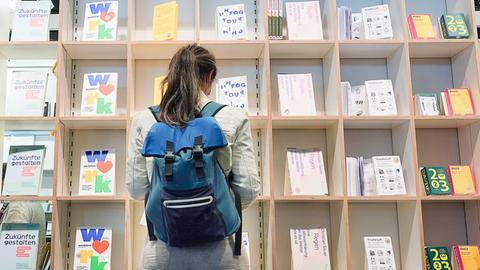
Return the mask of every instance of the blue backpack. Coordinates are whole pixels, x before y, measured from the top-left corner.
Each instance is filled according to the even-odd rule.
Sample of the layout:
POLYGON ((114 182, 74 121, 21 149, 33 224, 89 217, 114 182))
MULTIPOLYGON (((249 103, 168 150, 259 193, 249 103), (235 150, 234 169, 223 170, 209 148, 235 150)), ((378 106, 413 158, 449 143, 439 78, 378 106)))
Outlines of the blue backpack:
POLYGON ((157 121, 150 129, 144 141, 142 156, 154 158, 154 168, 149 191, 146 195, 145 204, 147 225, 150 241, 159 239, 171 246, 184 247, 207 242, 221 240, 228 236, 235 234, 235 244, 234 255, 240 255, 241 249, 241 207, 240 198, 229 185, 232 175, 226 176, 217 160, 216 149, 226 147, 228 143, 220 127, 214 118, 215 114, 225 106, 211 101, 202 110, 197 117, 191 120, 186 127, 180 128, 173 127, 159 121, 158 117, 160 106, 153 106, 149 108, 157 121))

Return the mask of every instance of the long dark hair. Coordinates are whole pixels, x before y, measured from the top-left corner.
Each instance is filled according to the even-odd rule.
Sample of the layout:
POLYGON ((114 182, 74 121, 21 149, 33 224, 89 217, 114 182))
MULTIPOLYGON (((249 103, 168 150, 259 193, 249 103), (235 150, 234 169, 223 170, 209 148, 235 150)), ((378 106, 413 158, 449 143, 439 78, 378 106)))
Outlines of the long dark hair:
POLYGON ((160 104, 160 108, 159 119, 165 123, 174 126, 185 126, 198 112, 197 104, 200 93, 205 88, 210 87, 217 74, 217 70, 215 58, 208 50, 196 44, 192 44, 183 47, 177 51, 171 60, 167 77, 163 82, 163 87, 167 83, 167 88, 160 104))

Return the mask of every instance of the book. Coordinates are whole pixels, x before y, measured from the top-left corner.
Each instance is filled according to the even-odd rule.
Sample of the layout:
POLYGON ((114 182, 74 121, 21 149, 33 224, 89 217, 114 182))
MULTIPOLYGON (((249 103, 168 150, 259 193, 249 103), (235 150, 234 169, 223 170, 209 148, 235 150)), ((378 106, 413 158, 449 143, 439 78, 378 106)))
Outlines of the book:
POLYGON ((350 82, 346 81, 342 81, 340 87, 341 85, 342 103, 343 115, 348 115, 348 97, 349 93, 351 90, 351 86, 350 82))
POLYGON ((450 115, 449 106, 447 100, 446 92, 441 92, 440 95, 440 101, 441 99, 440 106, 440 113, 443 115, 448 116, 450 115))
POLYGON ((436 116, 440 115, 440 110, 436 93, 417 93, 415 96, 415 104, 416 114, 422 116, 436 116))
POLYGON ((281 116, 311 116, 316 115, 316 111, 312 77, 312 73, 308 73, 304 74, 277 74, 280 105, 280 112, 281 116))
POLYGON ((237 77, 219 78, 216 87, 216 102, 227 105, 232 107, 239 108, 244 110, 248 110, 248 97, 247 76, 235 76, 237 77))
POLYGON ((360 167, 359 159, 355 157, 346 157, 347 179, 347 192, 349 196, 361 196, 361 183, 360 170, 359 165, 360 167))
POLYGON ((470 37, 469 30, 465 20, 465 17, 463 13, 449 13, 441 16, 439 19, 440 26, 443 38, 448 39, 466 39, 470 37))
POLYGON ((157 40, 161 41, 168 40, 177 40, 178 25, 179 7, 176 1, 173 1, 154 6, 154 9, 152 35, 153 40, 157 40))
POLYGON ((100 150, 85 150, 81 157, 79 187, 79 195, 115 195, 115 149, 102 149, 100 150))
POLYGON ((3 186, 2 196, 21 195, 38 195, 40 191, 40 187, 42 180, 43 169, 46 149, 44 145, 25 145, 21 146, 10 146, 9 154, 3 186))
POLYGON ((393 90, 392 81, 390 80, 370 80, 365 82, 365 86, 367 95, 368 109, 370 115, 375 116, 388 116, 397 115, 397 110, 395 98, 395 94, 393 90))
POLYGON ((14 15, 13 17, 11 41, 49 41, 49 20, 51 8, 51 1, 17 1, 14 15))
POLYGON ((373 196, 377 195, 377 182, 375 174, 375 171, 372 159, 366 159, 360 156, 359 160, 359 164, 361 180, 361 188, 362 196, 373 196))
POLYGON ((445 270, 451 270, 452 268, 448 248, 446 247, 425 247, 425 251, 426 269, 445 270))
POLYGON ((0 254, 2 254, 2 259, 1 263, 2 269, 6 269, 13 270, 17 269, 21 270, 26 269, 37 269, 37 262, 39 239, 39 234, 40 224, 26 223, 4 223, 0 225, 0 254))
POLYGON ((452 265, 454 270, 476 270, 480 269, 480 261, 479 246, 463 246, 457 245, 452 247, 452 265))
POLYGON ((322 151, 317 149, 301 150, 293 148, 289 148, 287 151, 287 157, 285 169, 285 177, 286 179, 284 189, 285 195, 328 195, 328 189, 322 151))
POLYGON ((6 109, 5 114, 9 116, 44 116, 44 105, 48 79, 48 72, 41 70, 17 70, 12 72, 10 86, 7 96, 6 109))
POLYGON ((364 29, 365 39, 369 40, 380 39, 393 39, 393 33, 390 14, 388 4, 380 5, 362 8, 361 10, 364 29))
POLYGON ((408 17, 408 21, 411 37, 414 39, 435 39, 436 37, 434 28, 432 22, 432 18, 430 14, 410 14, 408 17))
POLYGON ((291 40, 323 40, 322 17, 320 9, 320 1, 307 1, 305 2, 286 2, 285 5, 288 39, 291 40))
POLYGON ((92 270, 96 269, 109 270, 111 269, 111 258, 112 236, 112 229, 103 227, 78 227, 76 230, 75 253, 74 258, 74 263, 73 270, 92 270))
POLYGON ((372 270, 385 269, 392 270, 396 270, 396 266, 394 254, 391 237, 387 236, 368 236, 364 237, 365 259, 365 269, 372 270))
POLYGON ((421 169, 421 173, 425 189, 426 195, 451 195, 452 191, 450 184, 450 182, 447 171, 447 168, 443 166, 436 166, 434 167, 424 167, 421 169))
POLYGON ((352 13, 350 7, 345 6, 341 6, 337 8, 337 15, 338 31, 338 35, 340 40, 348 40, 352 39, 352 25, 351 21, 352 17, 352 13))
POLYGON ((406 195, 406 189, 404 180, 403 171, 400 158, 399 156, 374 156, 372 158, 373 166, 375 171, 376 185, 376 195, 406 195))
POLYGON ((117 88, 118 73, 85 73, 84 75, 82 95, 81 112, 81 116, 112 116, 116 114, 117 88))
POLYGON ((9 1, 0 1, 0 25, 4 26, 8 26, 6 27, 0 27, 0 41, 8 41, 9 39, 11 22, 10 13, 10 7, 12 3, 9 1))
POLYGON ((451 183, 452 193, 454 195, 462 195, 475 194, 476 192, 475 186, 471 170, 469 166, 464 166, 448 165, 447 169, 449 178, 451 183))
POLYGON ((118 1, 102 1, 100 2, 95 2, 87 3, 85 9, 85 13, 82 39, 85 41, 111 41, 117 39, 117 33, 118 11, 119 6, 118 1))
POLYGON ((368 115, 368 109, 366 89, 365 85, 361 85, 357 86, 353 86, 351 87, 349 92, 348 93, 348 115, 351 116, 359 116, 368 115))
POLYGON ((326 228, 316 228, 314 229, 290 229, 290 234, 292 258, 292 270, 331 270, 329 251, 327 232, 326 228))
POLYGON ((351 13, 350 16, 350 39, 355 40, 365 39, 364 38, 364 34, 363 17, 361 13, 351 13))
POLYGON ((216 10, 216 14, 217 18, 216 23, 217 35, 217 39, 222 40, 243 40, 247 38, 247 24, 245 10, 243 4, 238 4, 236 5, 218 6, 216 10))
POLYGON ((474 115, 475 111, 470 90, 465 88, 459 88, 457 89, 447 89, 445 94, 449 113, 449 115, 474 115))
POLYGON ((160 77, 155 77, 154 82, 154 103, 152 104, 158 105, 160 104, 165 93, 167 89, 167 82, 164 86, 163 83, 166 78, 166 76, 158 76, 160 77))

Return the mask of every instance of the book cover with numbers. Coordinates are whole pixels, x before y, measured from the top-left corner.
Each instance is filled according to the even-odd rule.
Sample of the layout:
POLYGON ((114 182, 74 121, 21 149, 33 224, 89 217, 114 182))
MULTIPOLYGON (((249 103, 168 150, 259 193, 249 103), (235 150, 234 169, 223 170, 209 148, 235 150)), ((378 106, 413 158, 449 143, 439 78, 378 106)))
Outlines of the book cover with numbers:
POLYGON ((115 149, 103 149, 101 150, 86 150, 81 157, 79 191, 79 195, 115 195, 115 149))
POLYGON ((118 9, 119 5, 118 1, 103 1, 99 2, 87 3, 85 9, 85 14, 83 32, 83 41, 107 41, 116 40, 117 36, 118 9))
POLYGON ((248 97, 247 76, 235 76, 237 77, 219 78, 218 81, 216 91, 216 98, 218 103, 224 104, 229 106, 238 108, 248 110, 248 97))
POLYGON ((427 270, 452 270, 452 267, 450 259, 449 252, 447 247, 425 247, 425 258, 426 266, 427 270))
POLYGON ((75 246, 74 263, 73 270, 111 270, 111 259, 112 237, 112 228, 96 227, 78 227, 76 230, 76 237, 75 246))
POLYGON ((81 111, 81 116, 112 116, 116 114, 117 94, 117 87, 118 73, 86 73, 84 75, 82 96, 81 111))

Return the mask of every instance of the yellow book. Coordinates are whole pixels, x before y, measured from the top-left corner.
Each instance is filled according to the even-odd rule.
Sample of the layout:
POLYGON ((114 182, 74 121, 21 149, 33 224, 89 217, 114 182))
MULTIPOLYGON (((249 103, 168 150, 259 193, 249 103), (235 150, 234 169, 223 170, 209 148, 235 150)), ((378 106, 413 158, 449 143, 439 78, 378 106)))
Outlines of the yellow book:
POLYGON ((153 40, 157 40, 161 41, 166 40, 177 40, 178 22, 178 16, 179 8, 177 3, 174 1, 155 6, 154 11, 153 21, 152 34, 153 40))
POLYGON ((475 113, 472 98, 469 89, 463 88, 458 89, 447 89, 446 98, 447 96, 447 103, 449 111, 449 115, 472 115, 475 113))
POLYGON ((411 14, 408 18, 409 27, 410 29, 411 35, 413 39, 436 39, 435 32, 432 22, 431 15, 427 14, 411 14))
POLYGON ((164 94, 166 90, 166 83, 164 88, 162 88, 162 83, 166 76, 158 76, 160 77, 156 77, 154 83, 154 103, 155 105, 159 105, 161 102, 164 94))
POLYGON ((471 194, 475 194, 476 192, 472 174, 469 166, 456 166, 448 165, 448 173, 450 178, 452 189, 452 194, 454 195, 461 194, 459 195, 471 194))
POLYGON ((478 246, 453 246, 453 252, 452 260, 453 258, 454 269, 463 270, 476 270, 480 269, 480 256, 478 246))

